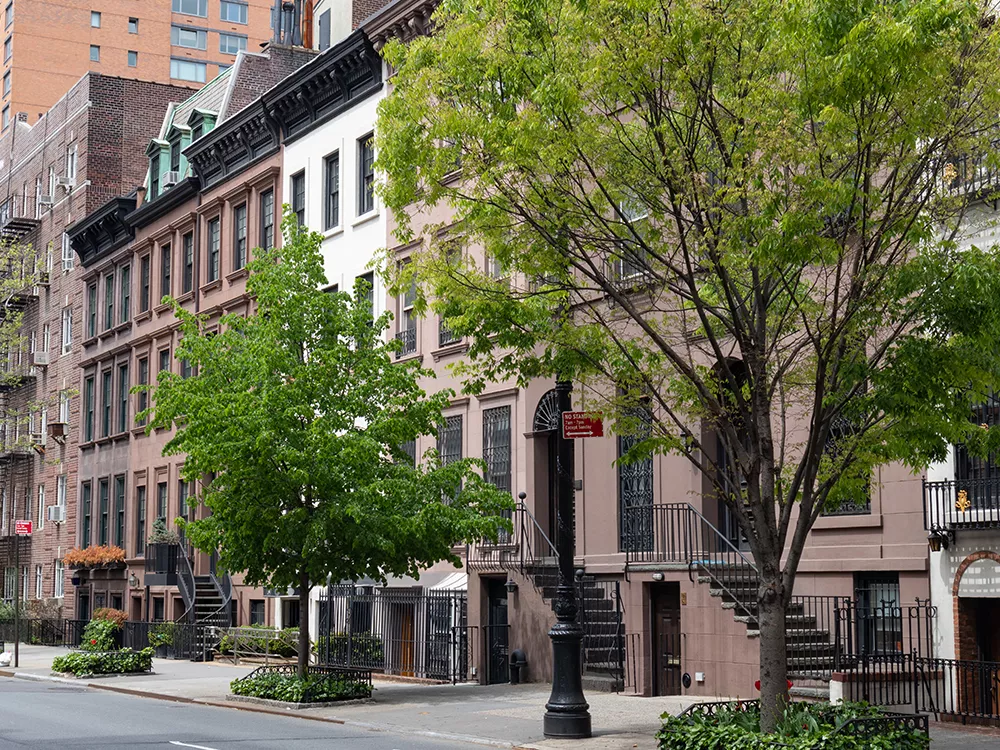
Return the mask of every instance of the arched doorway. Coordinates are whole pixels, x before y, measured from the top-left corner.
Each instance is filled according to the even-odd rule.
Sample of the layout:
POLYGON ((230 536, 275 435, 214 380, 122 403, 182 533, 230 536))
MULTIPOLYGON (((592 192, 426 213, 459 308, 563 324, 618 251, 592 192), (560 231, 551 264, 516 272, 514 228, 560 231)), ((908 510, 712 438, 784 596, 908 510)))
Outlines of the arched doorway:
POLYGON ((542 396, 537 405, 532 424, 532 431, 535 436, 535 461, 536 473, 541 473, 536 478, 535 487, 541 490, 541 497, 536 498, 535 509, 535 516, 550 540, 554 541, 557 528, 557 508, 558 486, 556 451, 560 417, 557 392, 552 388, 542 396))

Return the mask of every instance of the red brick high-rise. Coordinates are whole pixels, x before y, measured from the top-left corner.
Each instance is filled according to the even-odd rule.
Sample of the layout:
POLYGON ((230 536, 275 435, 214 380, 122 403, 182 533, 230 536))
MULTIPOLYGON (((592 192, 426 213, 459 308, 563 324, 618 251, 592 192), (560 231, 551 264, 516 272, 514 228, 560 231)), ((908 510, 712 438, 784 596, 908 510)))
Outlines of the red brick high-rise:
POLYGON ((6 131, 18 112, 25 112, 32 123, 53 105, 88 71, 104 74, 197 88, 234 63, 237 50, 257 51, 271 36, 272 0, 55 0, 1 0, 0 21, 3 25, 3 64, 0 109, 0 128, 6 131))

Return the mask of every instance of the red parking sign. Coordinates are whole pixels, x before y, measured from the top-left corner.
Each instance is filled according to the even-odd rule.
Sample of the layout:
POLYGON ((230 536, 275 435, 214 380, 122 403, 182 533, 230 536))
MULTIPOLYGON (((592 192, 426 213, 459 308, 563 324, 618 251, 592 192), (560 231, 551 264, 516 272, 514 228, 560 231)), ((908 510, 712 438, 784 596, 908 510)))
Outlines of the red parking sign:
POLYGON ((563 435, 564 439, 603 437, 603 422, 599 413, 591 412, 570 412, 562 413, 563 423, 563 435))
POLYGON ((28 520, 15 520, 15 535, 32 535, 32 521, 28 520))

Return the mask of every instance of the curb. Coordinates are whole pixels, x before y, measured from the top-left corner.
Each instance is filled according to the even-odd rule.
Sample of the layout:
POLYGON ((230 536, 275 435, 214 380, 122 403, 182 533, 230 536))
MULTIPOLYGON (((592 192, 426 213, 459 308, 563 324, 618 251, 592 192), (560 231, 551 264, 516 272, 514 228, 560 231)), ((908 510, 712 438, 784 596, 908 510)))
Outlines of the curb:
POLYGON ((415 736, 439 739, 507 750, 532 750, 532 745, 518 745, 512 742, 450 733, 410 729, 403 727, 327 717, 305 715, 301 710, 295 711, 288 709, 280 710, 259 705, 235 701, 221 701, 210 699, 198 699, 151 692, 63 678, 0 670, 0 677, 5 677, 40 682, 53 682, 137 697, 164 701, 229 709, 348 726, 369 731, 409 736, 415 736))

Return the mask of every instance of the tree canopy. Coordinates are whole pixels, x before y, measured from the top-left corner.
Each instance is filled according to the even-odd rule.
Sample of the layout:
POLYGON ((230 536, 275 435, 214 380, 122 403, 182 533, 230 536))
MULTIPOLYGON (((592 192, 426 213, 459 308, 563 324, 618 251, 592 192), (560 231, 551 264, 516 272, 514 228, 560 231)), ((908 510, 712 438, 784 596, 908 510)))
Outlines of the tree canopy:
MULTIPOLYGON (((501 514, 512 506, 511 498, 483 481, 475 462, 467 459, 444 465, 433 451, 418 461, 404 447, 418 437, 435 434, 451 395, 447 390, 427 396, 418 383, 426 375, 415 362, 395 362, 396 342, 385 342, 388 315, 372 319, 371 289, 360 285, 352 293, 325 292, 319 235, 299 227, 291 213, 285 219, 282 249, 256 252, 247 287, 257 306, 252 316, 226 315, 216 322, 187 312, 174 303, 183 334, 175 356, 191 365, 191 377, 164 372, 150 389, 149 429, 177 427, 164 453, 185 455, 182 478, 202 481, 199 497, 211 514, 186 525, 188 539, 201 550, 218 552, 222 568, 241 573, 250 585, 296 586, 307 605, 309 584, 370 578, 383 582, 390 576, 419 576, 421 569, 443 560, 459 562, 454 545, 497 535, 508 523, 501 514)), ((300 669, 308 655, 308 627, 300 637, 300 669)))
POLYGON ((558 375, 581 382, 591 404, 617 418, 617 432, 637 432, 636 407, 648 403, 653 428, 630 453, 679 452, 707 477, 738 522, 760 574, 761 674, 766 730, 785 694, 784 607, 791 593, 806 536, 820 513, 869 490, 873 466, 898 461, 916 469, 945 456, 949 442, 965 441, 984 451, 1000 445, 1000 434, 969 424, 970 405, 1000 385, 1000 263, 992 248, 974 246, 962 235, 975 201, 992 192, 1000 95, 1000 40, 993 17, 975 0, 669 0, 444 0, 436 12, 431 36, 386 45, 385 55, 396 71, 393 92, 380 106, 377 165, 387 176, 383 197, 399 218, 398 241, 422 240, 423 249, 395 274, 399 286, 420 278, 423 306, 433 306, 455 333, 471 339, 470 358, 460 369, 473 392, 490 380, 558 375), (470 249, 457 260, 422 214, 435 205, 451 206, 454 235, 470 249))

